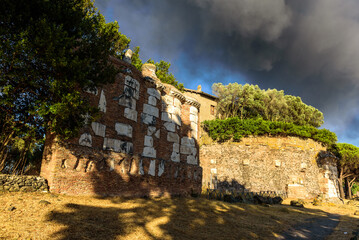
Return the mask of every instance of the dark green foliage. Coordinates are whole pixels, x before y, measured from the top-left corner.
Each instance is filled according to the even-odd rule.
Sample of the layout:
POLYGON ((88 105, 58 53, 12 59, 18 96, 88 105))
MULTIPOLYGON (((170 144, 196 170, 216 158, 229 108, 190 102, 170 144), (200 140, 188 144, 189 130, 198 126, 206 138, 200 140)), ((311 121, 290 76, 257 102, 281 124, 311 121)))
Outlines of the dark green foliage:
POLYGON ((156 63, 151 59, 150 58, 147 62, 147 63, 151 63, 155 65, 156 67, 156 73, 157 77, 163 82, 172 85, 181 91, 185 90, 184 89, 184 85, 182 83, 178 83, 178 82, 172 73, 169 72, 169 67, 170 69, 171 64, 162 60, 160 62, 156 62, 156 63))
POLYGON ((46 131, 54 132, 61 138, 73 137, 84 124, 84 115, 88 113, 95 113, 96 109, 90 107, 82 96, 83 89, 91 89, 113 81, 118 71, 109 60, 109 56, 120 56, 123 51, 127 47, 130 40, 119 32, 117 22, 111 23, 106 23, 104 17, 96 11, 91 0, 16 0, 2 0, 0 11, 0 144, 0 171, 4 166, 4 162, 18 139, 24 140, 24 146, 21 150, 21 157, 28 155, 24 152, 31 150, 36 142, 42 140, 46 131))
MULTIPOLYGON (((359 166, 359 148, 351 144, 343 143, 332 144, 330 151, 334 153, 338 158, 339 182, 341 183, 345 182, 346 188, 346 194, 350 199, 352 194, 351 190, 354 183, 358 176, 358 172, 357 170, 359 166)), ((344 191, 343 184, 339 184, 339 188, 341 197, 344 198, 345 196, 344 191)))
MULTIPOLYGON (((152 59, 148 59, 147 63, 151 63, 155 65, 156 67, 156 74, 159 79, 163 82, 172 85, 181 91, 183 91, 184 87, 183 83, 178 83, 178 82, 172 73, 168 72, 171 65, 169 62, 164 62, 166 61, 160 60, 161 61, 155 63, 152 59)), ((140 46, 138 46, 134 48, 133 53, 131 60, 131 64, 133 65, 140 71, 143 64, 139 54, 140 50, 140 46)))
POLYGON ((337 140, 336 134, 326 129, 318 129, 312 126, 307 125, 301 126, 290 123, 275 121, 267 121, 260 118, 256 119, 241 119, 238 117, 234 117, 223 120, 219 119, 202 122, 203 126, 213 140, 221 142, 229 140, 240 141, 241 138, 252 135, 257 136, 263 135, 278 136, 294 136, 304 138, 309 138, 317 141, 329 146, 335 143, 337 140))
POLYGON ((353 195, 355 195, 359 190, 359 184, 355 182, 354 182, 351 189, 353 195))
POLYGON ((141 68, 143 64, 141 59, 140 58, 139 54, 140 50, 140 47, 138 46, 134 48, 133 53, 131 60, 131 64, 135 66, 140 72, 141 70, 141 68))
POLYGON ((290 122, 299 125, 310 125, 316 127, 323 125, 323 114, 318 110, 311 106, 306 105, 302 102, 301 98, 289 95, 285 95, 283 91, 279 91, 275 89, 262 90, 256 85, 248 85, 250 84, 241 85, 237 83, 232 83, 224 86, 222 83, 217 83, 212 86, 214 94, 218 96, 219 99, 217 107, 217 116, 223 119, 230 117, 234 117, 238 116, 240 119, 257 118, 259 117, 265 120, 274 121, 290 122))
POLYGON ((337 143, 331 147, 331 151, 340 159, 339 162, 340 166, 345 166, 349 168, 355 169, 359 167, 359 148, 351 144, 345 143, 337 143))

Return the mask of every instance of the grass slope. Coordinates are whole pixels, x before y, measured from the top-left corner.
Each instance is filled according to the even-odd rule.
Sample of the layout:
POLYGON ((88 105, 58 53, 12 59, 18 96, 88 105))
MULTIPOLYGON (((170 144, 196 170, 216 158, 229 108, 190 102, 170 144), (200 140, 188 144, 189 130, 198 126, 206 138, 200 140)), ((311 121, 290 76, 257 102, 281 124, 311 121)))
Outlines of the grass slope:
POLYGON ((184 198, 134 199, 112 198, 75 197, 60 195, 33 193, 0 193, 0 239, 132 239, 274 239, 280 236, 281 232, 290 229, 291 225, 299 223, 316 216, 322 216, 329 212, 335 212, 343 215, 343 220, 333 234, 338 234, 334 239, 339 240, 342 235, 348 239, 348 235, 343 235, 344 227, 351 234, 350 228, 358 223, 358 218, 353 215, 355 207, 347 206, 317 207, 307 204, 305 209, 291 207, 287 205, 282 205, 267 207, 258 205, 242 204, 232 204, 200 198, 184 198), (11 211, 12 206, 16 208, 11 211))

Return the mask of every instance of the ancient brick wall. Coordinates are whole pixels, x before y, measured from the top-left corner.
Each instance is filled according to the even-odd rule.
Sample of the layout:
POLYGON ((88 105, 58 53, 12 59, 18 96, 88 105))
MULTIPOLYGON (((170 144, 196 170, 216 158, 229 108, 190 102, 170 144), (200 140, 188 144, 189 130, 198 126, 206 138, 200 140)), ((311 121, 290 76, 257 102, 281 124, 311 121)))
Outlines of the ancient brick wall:
POLYGON ((123 61, 112 59, 114 64, 121 70, 114 83, 95 90, 83 92, 93 105, 98 106, 101 113, 101 117, 83 128, 79 137, 60 143, 55 136, 47 133, 41 172, 41 176, 45 177, 48 181, 51 192, 75 195, 113 195, 134 196, 167 195, 187 194, 201 191, 202 169, 199 165, 199 154, 197 141, 199 124, 198 113, 200 105, 196 100, 185 96, 171 85, 163 84, 156 78, 154 65, 144 64, 142 73, 133 66, 123 61))
POLYGON ((321 144, 309 139, 305 140, 294 137, 280 137, 276 138, 266 137, 252 137, 245 138, 239 143, 233 143, 202 145, 200 151, 201 166, 203 167, 203 186, 211 188, 242 189, 255 192, 266 191, 270 191, 287 192, 289 198, 311 198, 321 194, 328 198, 338 197, 338 185, 335 161, 329 160, 334 157, 328 157, 322 158, 319 153, 327 151, 321 144))

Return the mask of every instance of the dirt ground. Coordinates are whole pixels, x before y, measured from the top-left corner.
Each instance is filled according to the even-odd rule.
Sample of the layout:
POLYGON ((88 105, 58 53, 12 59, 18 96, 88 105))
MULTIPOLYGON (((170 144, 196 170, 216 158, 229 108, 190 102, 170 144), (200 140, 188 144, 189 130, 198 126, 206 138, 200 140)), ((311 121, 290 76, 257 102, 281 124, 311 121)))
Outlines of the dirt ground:
POLYGON ((359 217, 353 214, 357 209, 357 201, 339 205, 331 204, 324 204, 318 207, 306 202, 305 208, 290 207, 288 199, 281 205, 266 206, 238 203, 234 204, 200 198, 173 198, 141 199, 77 197, 44 193, 0 193, 0 239, 139 239, 277 239, 294 226, 320 216, 324 217, 330 214, 340 214, 340 221, 331 235, 327 239, 332 240, 351 239, 353 231, 359 230, 359 217))

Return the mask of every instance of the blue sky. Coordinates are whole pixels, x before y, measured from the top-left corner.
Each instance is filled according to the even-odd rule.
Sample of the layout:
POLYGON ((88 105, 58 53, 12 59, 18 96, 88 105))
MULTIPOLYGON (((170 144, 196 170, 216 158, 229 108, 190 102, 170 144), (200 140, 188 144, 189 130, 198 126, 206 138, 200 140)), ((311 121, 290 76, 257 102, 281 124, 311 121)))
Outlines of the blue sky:
POLYGON ((196 89, 200 83, 204 92, 212 93, 211 87, 213 83, 220 82, 227 84, 232 82, 256 84, 263 88, 275 88, 288 94, 300 96, 304 102, 317 108, 323 112, 325 117, 324 127, 336 132, 339 142, 347 142, 359 146, 359 98, 358 94, 359 84, 359 2, 352 0, 343 1, 339 0, 294 1, 274 0, 269 1, 255 0, 165 0, 96 0, 95 5, 105 17, 107 22, 118 21, 121 32, 131 39, 130 47, 141 46, 140 57, 145 61, 149 58, 168 61, 172 64, 170 69, 179 82, 183 82, 186 88, 196 89))

